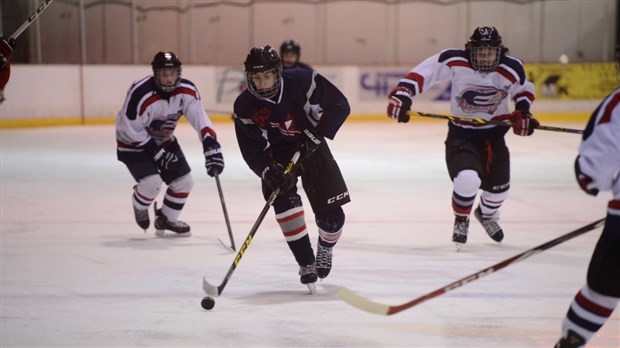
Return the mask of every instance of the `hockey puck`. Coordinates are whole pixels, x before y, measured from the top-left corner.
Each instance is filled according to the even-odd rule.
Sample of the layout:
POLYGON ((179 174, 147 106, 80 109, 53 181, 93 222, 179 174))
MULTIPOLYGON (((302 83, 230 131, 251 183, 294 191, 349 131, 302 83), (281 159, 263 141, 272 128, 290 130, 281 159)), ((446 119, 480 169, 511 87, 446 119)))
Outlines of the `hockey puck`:
POLYGON ((206 310, 210 310, 214 308, 215 304, 215 300, 211 297, 207 296, 202 299, 201 304, 202 308, 206 310))

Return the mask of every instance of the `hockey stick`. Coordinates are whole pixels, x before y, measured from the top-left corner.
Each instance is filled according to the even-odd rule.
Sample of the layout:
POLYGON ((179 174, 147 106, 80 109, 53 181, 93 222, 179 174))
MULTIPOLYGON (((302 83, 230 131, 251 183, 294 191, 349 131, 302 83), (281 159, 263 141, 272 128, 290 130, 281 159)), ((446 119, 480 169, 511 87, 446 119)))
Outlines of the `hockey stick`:
POLYGON ((228 214, 225 202, 221 185, 219 178, 219 174, 218 176, 216 173, 215 178, 219 194, 225 220, 231 245, 231 249, 236 252, 236 249, 234 239, 232 232, 228 214))
POLYGON ((54 0, 45 0, 35 11, 32 15, 30 15, 27 19, 10 37, 10 39, 17 39, 37 18, 53 1, 54 0))
POLYGON ((398 305, 388 305, 373 301, 361 296, 346 288, 341 288, 338 293, 339 297, 349 304, 361 310, 380 315, 392 315, 413 307, 428 300, 439 296, 504 268, 511 264, 518 262, 580 235, 595 229, 604 224, 605 219, 603 218, 582 227, 576 230, 556 238, 541 245, 535 247, 480 271, 451 283, 446 286, 426 294, 411 301, 398 305))
MULTIPOLYGON (((277 187, 271 194, 253 226, 236 256, 221 284, 217 287, 209 283, 205 277, 203 277, 203 289, 208 296, 219 296, 222 292, 248 247, 267 213, 280 191, 280 187, 277 187)), ((286 174, 290 173, 300 157, 300 152, 297 150, 283 172, 286 174)))
MULTIPOLYGON (((486 120, 481 118, 477 118, 461 116, 445 115, 434 114, 415 111, 410 111, 407 113, 411 116, 425 117, 429 118, 446 119, 456 121, 460 121, 471 122, 479 124, 491 124, 505 126, 510 127, 513 125, 509 122, 506 122, 490 120, 486 120)), ((536 129, 549 131, 569 133, 583 134, 583 130, 567 128, 550 126, 539 125, 536 129)))

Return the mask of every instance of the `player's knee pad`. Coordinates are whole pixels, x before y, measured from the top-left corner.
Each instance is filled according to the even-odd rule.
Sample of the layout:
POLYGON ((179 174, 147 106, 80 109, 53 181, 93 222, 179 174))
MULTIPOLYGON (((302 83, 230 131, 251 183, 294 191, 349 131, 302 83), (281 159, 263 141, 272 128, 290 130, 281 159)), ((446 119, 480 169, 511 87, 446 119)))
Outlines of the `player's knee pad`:
POLYGON ((315 214, 315 220, 318 227, 322 230, 328 232, 334 232, 338 231, 343 227, 345 220, 345 215, 343 209, 340 207, 339 207, 326 211, 320 212, 315 214))
POLYGON ((302 202, 301 197, 297 194, 292 194, 288 195, 286 194, 277 196, 273 203, 274 210, 276 214, 279 214, 294 208, 302 206, 302 202))
POLYGON ((168 186, 172 191, 177 192, 189 193, 192 189, 194 184, 193 179, 189 173, 173 180, 168 186))
POLYGON ((454 191, 461 196, 466 197, 475 196, 481 184, 481 180, 478 174, 475 170, 467 169, 459 172, 453 181, 454 191))
POLYGON ((137 182, 137 191, 143 196, 149 197, 154 199, 158 194, 160 190, 161 186, 163 182, 162 178, 158 175, 151 175, 145 177, 141 179, 137 182))

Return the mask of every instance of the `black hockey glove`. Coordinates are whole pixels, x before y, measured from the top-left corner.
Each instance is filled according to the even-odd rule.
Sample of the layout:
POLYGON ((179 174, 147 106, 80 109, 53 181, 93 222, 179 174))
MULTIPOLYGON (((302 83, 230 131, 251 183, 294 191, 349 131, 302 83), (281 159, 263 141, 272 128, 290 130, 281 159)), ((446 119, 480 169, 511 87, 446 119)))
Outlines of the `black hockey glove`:
POLYGON ((160 148, 155 154, 153 158, 156 164, 160 169, 167 170, 171 170, 176 167, 180 165, 178 157, 172 152, 167 151, 165 148, 160 148))
POLYGON ((284 169, 280 164, 273 163, 266 167, 263 171, 261 177, 273 191, 278 187, 280 187, 280 193, 286 192, 290 190, 296 183, 296 178, 295 174, 291 173, 285 174, 284 169))
POLYGON ((390 92, 389 96, 389 100, 387 108, 387 113, 390 118, 396 120, 400 123, 405 123, 409 122, 410 118, 408 114, 412 104, 412 100, 413 94, 410 89, 402 86, 399 86, 390 92))
POLYGON ((585 192, 590 195, 596 196, 600 192, 597 188, 592 185, 593 179, 587 175, 582 172, 579 163, 579 156, 576 157, 574 168, 577 181, 581 189, 585 192))
POLYGON ((205 159, 205 165, 208 175, 212 177, 221 174, 224 168, 224 161, 222 153, 220 144, 215 139, 211 137, 207 137, 203 142, 204 153, 205 159))
POLYGON ((301 158, 305 160, 311 156, 325 140, 323 136, 319 134, 318 130, 314 128, 310 128, 308 129, 304 129, 301 136, 300 146, 301 154, 301 158))

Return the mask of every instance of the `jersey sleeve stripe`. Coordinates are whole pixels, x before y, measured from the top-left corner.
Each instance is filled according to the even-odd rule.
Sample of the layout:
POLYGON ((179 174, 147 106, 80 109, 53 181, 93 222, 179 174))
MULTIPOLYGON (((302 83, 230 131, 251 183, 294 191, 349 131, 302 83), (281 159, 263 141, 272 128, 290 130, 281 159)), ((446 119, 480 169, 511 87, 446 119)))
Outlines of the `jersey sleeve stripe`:
POLYGON ((496 67, 495 71, 499 73, 507 79, 513 84, 517 82, 517 78, 508 70, 506 69, 502 66, 497 66, 499 67, 496 67))
POLYGON ((147 77, 139 81, 134 84, 129 92, 129 100, 127 106, 126 112, 126 116, 131 120, 135 120, 138 115, 139 107, 141 101, 152 92, 152 88, 150 83, 152 76, 151 77, 147 77))
POLYGON ((447 62, 447 64, 450 68, 457 67, 462 67, 471 68, 470 64, 468 62, 461 60, 454 60, 447 62))
POLYGON ((184 94, 190 95, 197 99, 199 99, 195 90, 192 89, 187 87, 179 87, 178 89, 177 87, 173 93, 173 95, 184 94))
POLYGON ((423 76, 417 73, 413 72, 409 72, 400 80, 399 85, 406 87, 414 91, 414 95, 418 95, 423 92, 424 78, 423 76))
POLYGON ((604 109, 603 114, 598 123, 599 124, 607 123, 611 121, 612 114, 614 109, 617 107, 620 102, 620 92, 614 95, 604 109))
MULTIPOLYGON (((310 99, 315 90, 317 86, 315 79, 318 73, 316 71, 312 71, 312 76, 311 83, 307 92, 306 93, 306 102, 303 108, 306 116, 308 120, 312 125, 312 126, 316 127, 319 122, 309 115, 313 114, 312 113, 310 102, 310 99)), ((282 97, 282 93, 280 93, 280 98, 282 97)))
POLYGON ((144 101, 140 107, 139 114, 140 115, 142 115, 150 105, 161 99, 161 97, 157 94, 153 94, 144 101))

